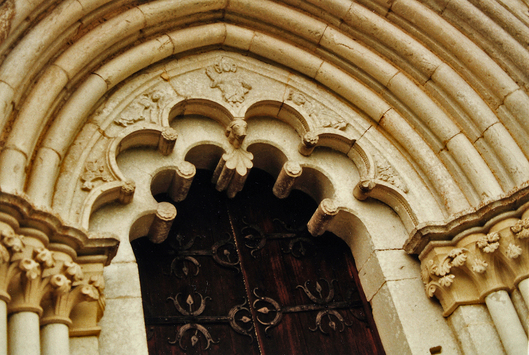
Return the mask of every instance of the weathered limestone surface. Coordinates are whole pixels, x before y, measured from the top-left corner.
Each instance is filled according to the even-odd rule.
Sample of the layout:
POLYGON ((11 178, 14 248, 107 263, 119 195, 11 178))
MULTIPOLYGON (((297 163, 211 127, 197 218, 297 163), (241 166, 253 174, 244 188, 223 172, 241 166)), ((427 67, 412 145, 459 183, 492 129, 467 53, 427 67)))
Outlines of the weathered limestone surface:
POLYGON ((525 1, 343 0, 214 0, 150 1, 74 0, 52 1, 5 0, 0 3, 0 247, 0 313, 0 337, 16 353, 60 351, 75 354, 147 354, 137 265, 129 241, 147 235, 156 242, 164 240, 175 213, 160 206, 152 195, 166 191, 176 202, 185 199, 197 168, 214 171, 214 186, 232 197, 242 190, 250 170, 259 167, 276 178, 275 195, 283 199, 295 188, 308 193, 319 205, 307 227, 314 236, 330 230, 345 240, 351 248, 387 354, 526 354, 529 295, 529 60, 529 7, 525 1), (515 335, 504 326, 520 322, 515 335), (511 311, 499 310, 498 296, 511 311))

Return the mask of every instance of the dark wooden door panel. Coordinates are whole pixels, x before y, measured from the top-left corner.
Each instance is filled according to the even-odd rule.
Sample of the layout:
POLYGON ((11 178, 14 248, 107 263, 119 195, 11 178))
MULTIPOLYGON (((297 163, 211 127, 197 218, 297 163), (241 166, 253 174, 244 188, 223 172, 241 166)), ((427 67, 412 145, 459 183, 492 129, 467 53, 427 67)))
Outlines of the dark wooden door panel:
MULTIPOLYGON (((252 172, 243 191, 232 200, 214 189, 208 172, 200 171, 195 178, 188 198, 177 205, 178 213, 168 240, 157 246, 142 238, 134 241, 133 246, 139 266, 150 354, 374 354, 383 353, 368 305, 360 289, 356 269, 348 246, 339 238, 329 233, 317 238, 310 236, 304 227, 318 205, 305 194, 295 190, 287 199, 279 200, 272 195, 273 180, 265 172, 252 172)), ((158 196, 159 200, 169 200, 163 196, 158 196)))

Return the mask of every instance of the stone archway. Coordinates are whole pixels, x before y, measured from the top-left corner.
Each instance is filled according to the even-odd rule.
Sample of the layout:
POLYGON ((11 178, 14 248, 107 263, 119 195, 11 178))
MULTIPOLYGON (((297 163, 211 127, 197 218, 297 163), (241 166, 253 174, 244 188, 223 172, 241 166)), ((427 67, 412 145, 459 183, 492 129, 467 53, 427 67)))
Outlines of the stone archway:
MULTIPOLYGON (((529 299, 523 218, 528 203, 529 145, 528 95, 527 6, 524 1, 439 1, 421 0, 372 1, 210 0, 191 1, 83 0, 48 1, 4 0, 0 6, 0 127, 0 187, 7 197, 59 218, 59 225, 89 230, 88 239, 95 241, 115 227, 99 218, 119 201, 121 211, 133 212, 140 222, 122 221, 123 228, 147 228, 157 207, 148 197, 151 187, 147 176, 160 173, 154 187, 166 188, 174 179, 177 192, 189 179, 189 160, 214 170, 224 152, 237 149, 224 134, 232 122, 243 119, 249 126, 242 147, 254 156, 253 163, 279 178, 284 162, 295 161, 305 170, 294 187, 314 192, 319 203, 333 197, 339 212, 326 227, 347 241, 361 266, 360 273, 375 310, 387 307, 391 313, 374 315, 384 325, 383 344, 401 353, 458 352, 509 351, 501 344, 516 344, 502 335, 499 318, 492 321, 486 298, 504 291, 522 316, 529 299), (135 151, 141 159, 165 162, 142 176, 126 163, 135 151), (404 253, 419 254, 427 293, 440 299, 444 311, 425 297, 417 260, 404 253), (504 271, 498 278, 485 264, 498 263, 504 271), (414 329, 416 317, 421 319, 421 333, 414 329), (477 319, 490 326, 483 329, 473 323, 477 319), (222 61, 223 56, 235 61, 235 67, 222 61), (236 78, 243 73, 251 78, 236 78)), ((120 229, 121 249, 107 272, 109 301, 101 339, 101 352, 112 352, 112 345, 130 346, 115 320, 138 305, 136 283, 121 284, 117 275, 134 274, 127 233, 120 229)), ((97 349, 97 338, 73 338, 77 348, 97 349)), ((144 330, 137 323, 130 338, 141 338, 144 330)), ((230 191, 234 193, 243 181, 236 181, 230 191)), ((519 322, 512 307, 510 321, 519 322)))
MULTIPOLYGON (((370 300, 387 281, 383 278, 377 280, 372 268, 380 260, 372 258, 375 243, 381 248, 400 248, 407 238, 406 226, 413 226, 417 218, 411 205, 420 201, 412 197, 421 190, 409 191, 410 177, 402 175, 372 147, 384 143, 385 138, 375 134, 374 144, 358 142, 355 137, 356 128, 343 117, 352 113, 331 95, 322 94, 318 97, 303 78, 285 80, 284 72, 240 55, 220 51, 201 55, 200 60, 177 62, 174 71, 168 70, 169 64, 164 65, 168 80, 159 78, 161 67, 132 80, 104 104, 116 110, 99 111, 98 118, 106 129, 105 135, 79 136, 80 140, 93 142, 91 152, 83 161, 68 160, 75 166, 68 169, 86 173, 96 171, 91 180, 80 176, 63 176, 56 197, 59 202, 68 187, 75 198, 84 203, 64 207, 57 203, 55 207, 67 212, 94 231, 115 231, 121 234, 122 248, 118 260, 134 262, 127 240, 148 234, 158 205, 152 195, 161 192, 169 192, 177 202, 185 197, 196 168, 215 170, 214 182, 219 190, 225 190, 228 195, 237 193, 244 185, 244 181, 252 166, 268 171, 277 180, 274 194, 285 197, 292 188, 303 190, 321 204, 314 212, 310 230, 315 235, 331 230, 349 244, 358 263, 364 266, 361 276, 370 300), (230 73, 232 85, 249 91, 232 104, 206 71, 217 66, 221 67, 219 75, 230 73), (126 122, 127 112, 147 99, 156 103, 155 109, 143 109, 144 117, 126 122), (374 202, 362 202, 354 196, 366 197, 377 191, 400 212, 398 216, 384 204, 374 202), (127 181, 134 181, 134 198, 127 205, 117 202, 108 205, 109 200, 122 199, 123 187, 129 186, 127 181), (371 182, 366 191, 358 184, 362 179, 371 182), (183 98, 179 93, 180 85, 190 92, 183 98), (103 169, 92 169, 92 162, 99 162, 103 169), (172 141, 168 139, 170 131, 177 133, 172 141), (173 150, 164 150, 168 143, 174 144, 173 150), (87 181, 94 182, 90 189, 83 186, 87 181), (148 98, 160 94, 155 101, 148 98), (146 122, 154 116, 156 122, 146 122)), ((404 326, 403 321, 384 318, 389 314, 401 314, 400 307, 408 307, 406 299, 395 300, 391 294, 385 294, 374 309, 375 320, 380 322, 383 342, 399 334, 394 331, 404 326)), ((411 278, 405 281, 408 292, 422 298, 421 312, 436 317, 440 312, 421 296, 422 288, 420 280, 411 278)), ((382 258, 396 258, 406 273, 418 272, 418 263, 401 252, 388 251, 380 254, 382 258)), ((449 349, 453 340, 449 328, 432 327, 431 348, 443 338, 445 349, 449 349)), ((138 327, 142 326, 141 312, 129 310, 138 327)), ((435 205, 435 199, 424 195, 420 203, 435 205)), ((114 340, 113 335, 102 332, 101 341, 107 345, 105 338, 114 340)), ((435 210, 424 209, 425 218, 435 210)))

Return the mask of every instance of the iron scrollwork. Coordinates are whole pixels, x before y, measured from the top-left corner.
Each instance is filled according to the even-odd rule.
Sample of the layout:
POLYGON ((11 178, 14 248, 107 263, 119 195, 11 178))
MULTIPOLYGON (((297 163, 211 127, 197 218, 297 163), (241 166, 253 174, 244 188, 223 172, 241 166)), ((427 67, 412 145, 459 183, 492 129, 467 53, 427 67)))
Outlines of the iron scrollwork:
POLYGON ((354 317, 365 322, 365 316, 358 315, 353 311, 358 308, 362 308, 362 302, 359 300, 351 300, 351 291, 345 301, 333 302, 335 292, 333 284, 336 280, 329 281, 325 279, 320 279, 327 284, 327 291, 326 296, 322 286, 318 280, 315 284, 315 290, 317 294, 311 291, 309 287, 310 281, 306 281, 304 285, 297 285, 296 288, 302 289, 304 292, 313 303, 295 306, 282 306, 276 301, 270 297, 260 296, 257 288, 252 291, 257 298, 252 305, 257 313, 257 321, 261 324, 265 326, 265 334, 269 335, 268 331, 280 323, 284 313, 295 313, 311 311, 318 311, 315 320, 315 328, 309 327, 309 330, 314 331, 320 330, 323 334, 330 334, 324 329, 323 324, 326 324, 334 331, 344 332, 346 326, 350 327, 353 323, 347 323, 343 316, 337 311, 340 309, 348 309, 352 311, 354 317), (323 323, 326 316, 328 320, 327 323, 323 323))
POLYGON ((198 235, 193 235, 184 245, 184 236, 178 234, 176 240, 179 245, 172 245, 173 249, 177 251, 177 256, 171 261, 171 271, 176 277, 181 278, 189 276, 190 272, 190 266, 193 265, 194 271, 193 276, 197 276, 199 273, 201 265, 196 258, 198 256, 207 256, 212 257, 217 264, 224 267, 232 268, 238 272, 240 272, 239 261, 235 243, 231 237, 221 241, 214 243, 210 250, 191 250, 192 247, 197 239, 206 237, 198 235))
POLYGON ((188 347, 184 345, 184 340, 188 331, 195 331, 189 339, 192 347, 196 346, 200 340, 200 333, 206 341, 206 350, 213 344, 218 344, 220 340, 214 340, 206 327, 201 324, 210 323, 220 324, 225 323, 229 323, 233 330, 242 335, 250 337, 250 342, 254 342, 252 337, 253 325, 252 316, 246 299, 242 304, 232 307, 226 316, 204 316, 202 315, 206 307, 206 302, 213 299, 196 292, 194 298, 190 293, 185 300, 185 305, 181 304, 182 296, 181 292, 172 297, 168 297, 166 301, 171 301, 181 316, 170 316, 148 319, 149 324, 184 324, 176 331, 176 336, 174 340, 167 340, 171 344, 178 344, 182 350, 186 351, 188 347), (199 302, 196 302, 198 297, 199 302), (199 303, 198 307, 195 305, 199 303))

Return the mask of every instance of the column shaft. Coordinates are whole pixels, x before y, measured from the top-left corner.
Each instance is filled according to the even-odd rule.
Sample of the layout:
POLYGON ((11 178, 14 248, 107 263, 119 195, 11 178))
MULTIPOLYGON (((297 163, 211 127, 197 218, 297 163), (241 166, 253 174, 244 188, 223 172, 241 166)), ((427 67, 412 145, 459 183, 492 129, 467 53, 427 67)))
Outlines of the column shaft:
POLYGON ((527 355, 528 340, 509 295, 506 291, 501 290, 489 294, 485 299, 487 306, 507 354, 512 355, 527 355))
POLYGON ((40 355, 40 342, 39 327, 40 329, 39 314, 32 312, 18 312, 13 314, 9 318, 8 330, 9 332, 9 355, 40 355))
POLYGON ((1 300, 0 301, 0 355, 7 355, 7 339, 8 341, 7 332, 7 305, 5 301, 1 300))
POLYGON ((69 355, 69 329, 67 325, 60 323, 52 323, 44 326, 41 331, 41 351, 42 355, 69 355))
POLYGON ((529 278, 522 280, 518 285, 519 290, 522 295, 525 302, 528 308, 529 308, 529 278))

